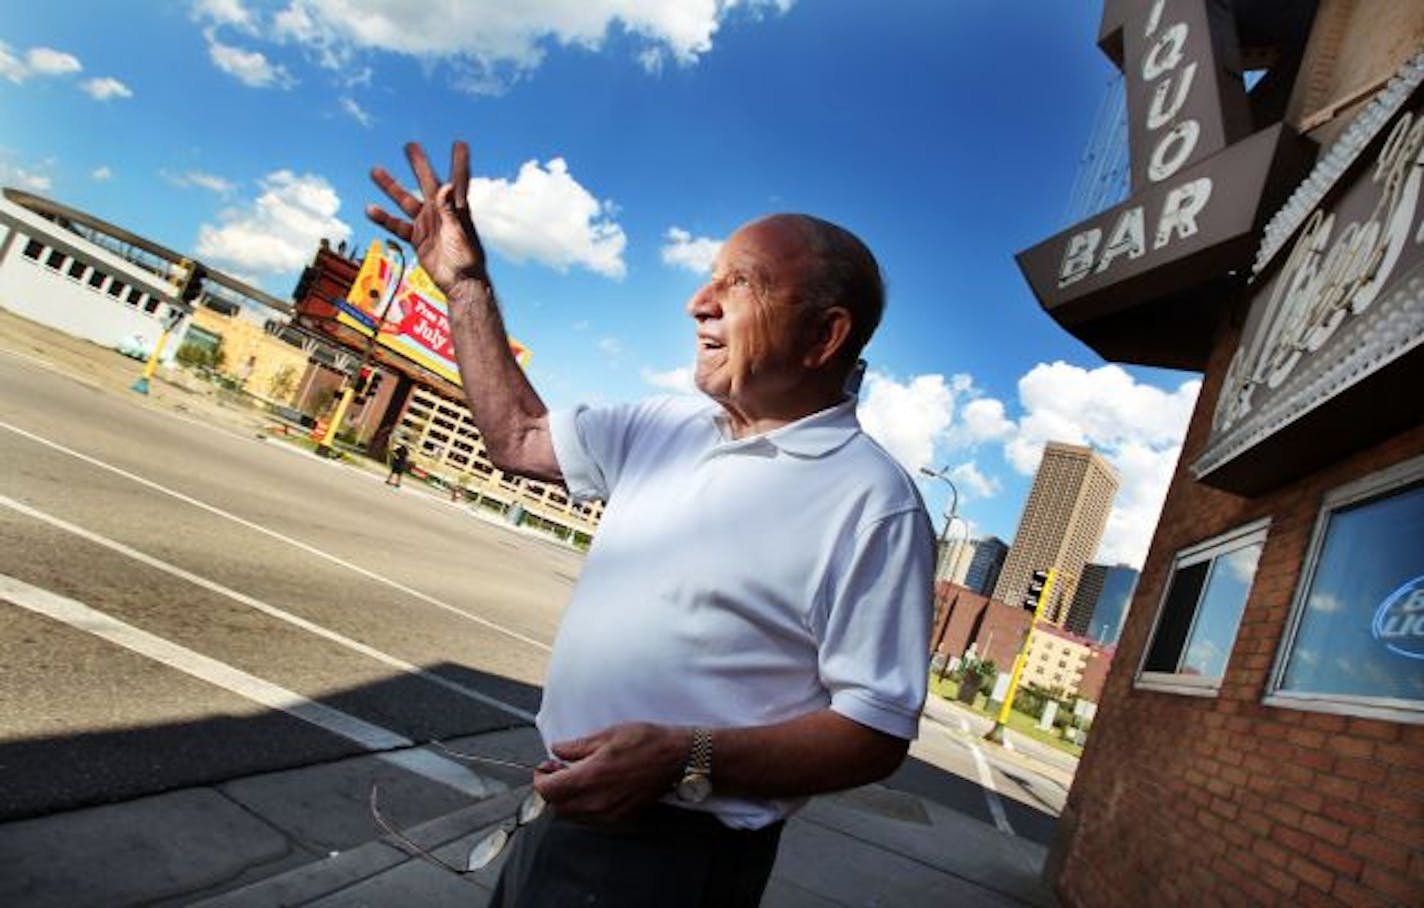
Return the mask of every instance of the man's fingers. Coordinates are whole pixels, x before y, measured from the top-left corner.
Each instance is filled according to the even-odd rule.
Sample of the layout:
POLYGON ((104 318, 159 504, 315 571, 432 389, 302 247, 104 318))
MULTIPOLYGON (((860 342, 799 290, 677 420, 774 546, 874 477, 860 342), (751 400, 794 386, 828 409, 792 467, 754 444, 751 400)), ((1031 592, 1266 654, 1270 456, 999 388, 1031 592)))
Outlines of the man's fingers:
POLYGON ((563 760, 571 762, 581 760, 592 754, 603 742, 603 735, 594 735, 588 737, 567 741, 554 743, 551 747, 552 754, 563 760))
POLYGON ((373 222, 405 241, 410 242, 413 227, 409 222, 395 217, 378 206, 373 204, 365 206, 366 216, 373 222))
POLYGON ((469 151, 467 143, 463 141, 456 141, 453 146, 451 159, 450 180, 453 187, 452 199, 454 206, 458 209, 465 209, 468 205, 469 159, 469 151))
POLYGON ((416 178, 423 197, 428 200, 434 200, 440 184, 422 147, 417 142, 410 142, 405 145, 405 152, 412 170, 416 178))
POLYGON ((370 173, 371 179, 379 188, 409 216, 413 218, 417 216, 422 206, 422 201, 406 191, 390 173, 381 167, 374 167, 370 173))

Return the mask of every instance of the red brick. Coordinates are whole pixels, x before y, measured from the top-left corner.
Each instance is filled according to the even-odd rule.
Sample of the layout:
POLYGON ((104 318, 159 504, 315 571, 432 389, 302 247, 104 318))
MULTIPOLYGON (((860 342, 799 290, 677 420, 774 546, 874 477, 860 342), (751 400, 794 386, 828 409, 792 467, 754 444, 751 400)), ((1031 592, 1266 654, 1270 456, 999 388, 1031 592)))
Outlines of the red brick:
POLYGON ((1313 846, 1311 856, 1314 860, 1338 874, 1352 878, 1358 878, 1364 863, 1357 857, 1341 849, 1318 842, 1313 846))
POLYGON ((1287 896, 1293 895, 1298 887, 1297 878, 1283 870, 1266 865, 1261 865, 1258 875, 1260 880, 1273 889, 1287 896))
POLYGON ((1265 811, 1268 816, 1287 826, 1300 827, 1304 814, 1300 809, 1284 803, 1275 803, 1267 806, 1265 811))
POLYGON ((1349 849, 1366 861, 1394 871, 1404 871, 1409 867, 1410 854, 1409 849, 1396 840, 1386 839, 1363 830, 1356 830, 1350 838, 1349 849))
POLYGON ((1314 729, 1302 727, 1292 729, 1287 736, 1287 740, 1294 744, 1311 749, 1317 749, 1326 744, 1328 737, 1324 732, 1314 729))
POLYGON ((1359 881, 1365 886, 1392 898, 1398 899, 1407 904, 1419 904, 1424 898, 1424 882, 1417 878, 1412 880, 1366 864, 1359 881))
POLYGON ((1265 860, 1280 867, 1284 867, 1288 864, 1290 853, 1275 842, 1265 839, 1257 839, 1251 846, 1251 851, 1265 860))
POLYGON ((1294 856, 1290 861, 1287 868, 1289 872, 1305 883, 1323 891, 1331 889, 1335 880, 1335 874, 1328 869, 1304 858, 1294 856))
POLYGON ((1349 734, 1370 738, 1380 741, 1386 741, 1390 742, 1398 740, 1400 736, 1399 725, 1378 720, 1354 717, 1349 720, 1349 734))
POLYGON ((1342 758, 1336 761, 1335 772, 1343 777, 1373 784, 1383 783, 1389 776, 1388 768, 1383 764, 1375 761, 1349 758, 1342 758))
POLYGON ((1281 799, 1308 813, 1318 813, 1323 809, 1325 801, 1316 791, 1300 788, 1287 788, 1281 795, 1281 799))
POLYGON ((1241 814, 1239 821, 1242 825, 1255 835, 1259 837, 1266 837, 1272 827, 1271 823, 1261 812, 1250 810, 1241 814))
POLYGON ((1341 735, 1334 735, 1329 740, 1327 749, 1337 754, 1348 757, 1365 758, 1373 756, 1378 748, 1386 745, 1380 745, 1376 740, 1369 738, 1357 738, 1341 735))
POLYGON ((1312 837, 1294 828, 1278 825, 1272 829, 1270 834, 1272 839, 1291 849, 1303 854, 1308 854, 1314 842, 1312 837))
POLYGON ((1353 800, 1360 797, 1361 787, 1358 781, 1335 776, 1321 775, 1315 782, 1315 789, 1325 796, 1348 800, 1353 800))
POLYGON ((1374 821, 1374 814, 1366 810, 1359 805, 1352 802, 1342 802, 1333 800, 1325 803, 1319 812, 1331 819, 1358 830, 1372 828, 1374 821))
POLYGON ((1302 886, 1297 891, 1294 897, 1294 904, 1308 908, 1353 908, 1345 903, 1334 897, 1309 886, 1302 886))
POLYGON ((1375 756, 1382 761, 1393 766, 1407 766, 1415 768, 1424 767, 1424 745, 1392 744, 1380 743, 1375 746, 1375 756))
POLYGON ((1331 893, 1354 908, 1385 908, 1390 904, 1387 900, 1381 897, 1379 893, 1365 888, 1355 881, 1338 876, 1331 893))

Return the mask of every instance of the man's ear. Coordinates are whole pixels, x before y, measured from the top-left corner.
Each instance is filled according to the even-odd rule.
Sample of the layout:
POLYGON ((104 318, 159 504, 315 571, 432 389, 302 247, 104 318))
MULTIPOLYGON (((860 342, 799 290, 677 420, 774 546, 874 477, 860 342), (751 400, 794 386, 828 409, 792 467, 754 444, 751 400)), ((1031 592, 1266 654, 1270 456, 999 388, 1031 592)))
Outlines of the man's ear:
POLYGON ((849 341, 853 325, 853 319, 848 309, 841 306, 833 306, 818 314, 802 361, 808 368, 818 369, 837 359, 849 341))

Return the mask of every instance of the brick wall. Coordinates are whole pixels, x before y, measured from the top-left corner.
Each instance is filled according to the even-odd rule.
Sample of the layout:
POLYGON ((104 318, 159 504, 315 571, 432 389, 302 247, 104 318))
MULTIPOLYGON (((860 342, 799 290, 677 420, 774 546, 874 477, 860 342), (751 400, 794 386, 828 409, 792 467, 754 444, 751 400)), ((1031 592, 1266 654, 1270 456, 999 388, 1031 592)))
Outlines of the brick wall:
POLYGON ((1106 686, 1098 715, 1062 820, 1048 871, 1065 906, 1232 905, 1424 905, 1424 726, 1263 706, 1263 695, 1323 495, 1339 485, 1424 452, 1424 425, 1414 428, 1265 496, 1247 499, 1197 485, 1185 469, 1203 446, 1226 360, 1238 341, 1230 326, 1218 342, 1106 686), (1132 686, 1176 550, 1262 517, 1271 517, 1271 525, 1219 696, 1195 697, 1137 690, 1132 686))
POLYGON ((1001 670, 1009 668, 1018 652, 1031 617, 1027 611, 1000 603, 960 585, 941 581, 937 586, 936 615, 931 638, 935 652, 947 656, 961 656, 973 642, 979 656, 993 661, 1001 670))

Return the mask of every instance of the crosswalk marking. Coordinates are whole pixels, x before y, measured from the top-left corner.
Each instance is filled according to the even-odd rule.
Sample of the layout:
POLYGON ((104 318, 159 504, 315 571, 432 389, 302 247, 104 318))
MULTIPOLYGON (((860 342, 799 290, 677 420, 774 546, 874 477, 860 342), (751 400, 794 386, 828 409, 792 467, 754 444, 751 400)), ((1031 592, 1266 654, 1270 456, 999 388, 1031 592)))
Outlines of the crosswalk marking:
POLYGON ((476 798, 485 798, 505 788, 501 783, 486 780, 466 767, 432 753, 414 750, 416 743, 395 732, 385 729, 126 623, 85 604, 0 573, 0 599, 95 636, 269 708, 278 710, 353 742, 385 761, 476 798))
POLYGON ((279 608, 210 580, 10 498, 0 494, 0 506, 26 515, 205 589, 223 596, 389 666, 414 675, 453 692, 529 722, 534 721, 534 714, 450 680, 279 608))
POLYGON ((546 653, 552 651, 549 645, 492 621, 465 611, 427 594, 303 542, 243 518, 212 505, 8 423, 0 420, 0 429, 4 429, 64 454, 125 478, 190 505, 268 536, 401 592, 458 617, 499 633, 546 653))

